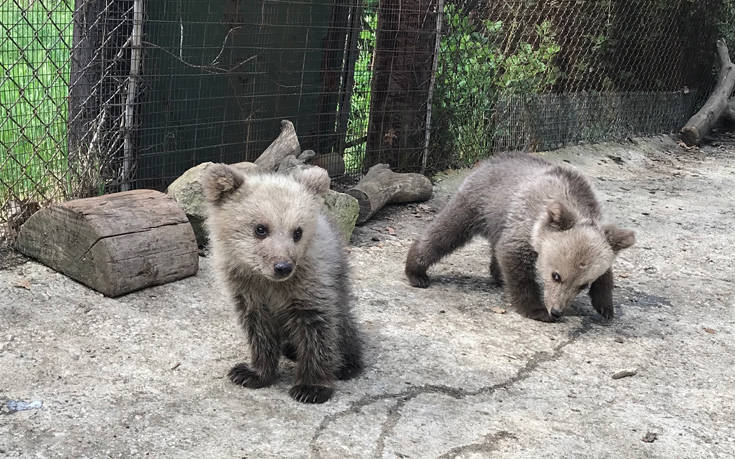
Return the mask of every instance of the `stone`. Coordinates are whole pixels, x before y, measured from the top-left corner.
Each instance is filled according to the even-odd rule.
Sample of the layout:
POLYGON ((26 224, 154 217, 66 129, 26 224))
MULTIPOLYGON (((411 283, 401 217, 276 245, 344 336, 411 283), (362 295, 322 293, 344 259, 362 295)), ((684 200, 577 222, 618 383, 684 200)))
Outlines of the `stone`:
POLYGON ((336 152, 321 154, 317 155, 310 160, 311 164, 321 167, 327 170, 331 177, 337 177, 345 174, 345 168, 343 156, 336 152))
POLYGON ((204 162, 188 170, 168 186, 167 194, 172 197, 185 212, 194 231, 197 243, 201 247, 205 245, 208 239, 206 230, 204 227, 204 222, 206 218, 206 203, 202 191, 200 180, 201 175, 213 162, 204 162))
POLYGON ((349 242, 351 236, 356 224, 359 213, 359 205, 357 199, 344 193, 340 193, 330 189, 324 197, 326 211, 344 237, 346 242, 349 242))

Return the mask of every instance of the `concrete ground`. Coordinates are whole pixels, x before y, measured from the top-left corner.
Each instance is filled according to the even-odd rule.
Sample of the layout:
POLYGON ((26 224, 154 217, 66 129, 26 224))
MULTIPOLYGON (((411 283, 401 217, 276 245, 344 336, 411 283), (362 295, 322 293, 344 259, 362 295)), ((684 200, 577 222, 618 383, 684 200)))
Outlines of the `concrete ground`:
POLYGON ((213 280, 210 259, 202 258, 198 276, 110 300, 31 261, 0 271, 0 456, 85 457, 500 457, 733 457, 735 453, 735 294, 732 229, 735 225, 735 139, 725 138, 701 150, 685 151, 667 137, 565 149, 544 155, 555 161, 568 161, 593 177, 610 221, 637 230, 637 245, 621 254, 616 263, 616 319, 603 324, 583 296, 562 323, 548 324, 528 320, 505 308, 501 292, 488 280, 488 248, 478 239, 431 270, 434 283, 426 291, 409 287, 401 271, 407 248, 467 172, 440 174, 435 198, 425 204, 388 208, 355 233, 351 250, 356 299, 355 310, 365 335, 367 368, 358 379, 338 383, 334 398, 323 405, 301 405, 288 397, 294 367, 283 362, 280 383, 255 391, 235 386, 224 377, 232 364, 247 359, 246 340, 213 280), (615 372, 633 369, 637 374, 614 380, 615 372))

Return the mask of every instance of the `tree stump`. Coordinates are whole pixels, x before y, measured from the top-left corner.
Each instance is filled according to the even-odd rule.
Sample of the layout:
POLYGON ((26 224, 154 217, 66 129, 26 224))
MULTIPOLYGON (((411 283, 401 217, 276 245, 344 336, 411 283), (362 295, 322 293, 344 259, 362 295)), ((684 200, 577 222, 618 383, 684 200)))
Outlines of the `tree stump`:
POLYGON ((72 201, 45 208, 37 212, 21 227, 16 243, 18 251, 109 297, 115 297, 150 286, 166 283, 196 274, 198 267, 198 248, 193 231, 185 214, 172 199, 159 192, 151 190, 137 190, 72 201))
POLYGON ((357 223, 360 224, 366 221, 386 204, 425 201, 431 197, 433 189, 430 180, 421 174, 413 173, 397 173, 390 170, 388 164, 376 164, 370 168, 368 172, 358 184, 346 192, 357 199, 360 207, 357 223))
POLYGON ((729 98, 735 87, 735 65, 731 61, 726 43, 722 38, 717 43, 717 49, 721 67, 716 87, 704 105, 687 123, 681 130, 681 140, 688 146, 698 145, 719 119, 728 109, 729 98))

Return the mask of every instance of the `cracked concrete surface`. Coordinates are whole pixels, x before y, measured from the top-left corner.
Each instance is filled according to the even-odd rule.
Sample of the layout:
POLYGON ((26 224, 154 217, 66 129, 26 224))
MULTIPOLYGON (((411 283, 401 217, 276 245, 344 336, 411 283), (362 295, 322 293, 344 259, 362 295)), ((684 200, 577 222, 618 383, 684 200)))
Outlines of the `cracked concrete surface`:
POLYGON ((502 293, 488 280, 488 246, 479 238, 432 269, 432 286, 425 290, 409 288, 401 269, 408 245, 445 202, 467 171, 439 174, 435 198, 426 204, 387 208, 354 234, 350 257, 354 274, 355 311, 366 338, 366 371, 357 379, 338 383, 334 399, 317 407, 295 403, 286 393, 293 379, 293 364, 283 361, 279 383, 261 390, 242 389, 224 378, 231 365, 248 358, 244 338, 212 277, 210 260, 203 258, 198 276, 109 300, 33 261, 0 271, 0 456, 103 457, 430 457, 726 457, 735 455, 735 293, 731 228, 735 225, 735 140, 723 138, 699 151, 684 151, 666 136, 623 143, 572 147, 544 155, 554 161, 568 161, 586 172, 595 182, 609 220, 637 230, 638 243, 616 260, 616 319, 602 323, 583 296, 561 323, 549 324, 531 321, 504 309, 502 293), (635 376, 613 379, 614 372, 635 368, 635 376), (642 441, 649 432, 657 435, 653 442, 642 441))

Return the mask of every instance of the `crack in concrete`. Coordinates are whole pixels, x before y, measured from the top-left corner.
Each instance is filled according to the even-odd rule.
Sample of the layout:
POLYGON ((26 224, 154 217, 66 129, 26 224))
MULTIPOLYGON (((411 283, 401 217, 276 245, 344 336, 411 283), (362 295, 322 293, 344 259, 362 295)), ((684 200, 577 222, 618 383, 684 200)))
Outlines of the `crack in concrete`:
POLYGON ((499 442, 505 439, 517 439, 516 435, 502 430, 496 433, 490 433, 484 436, 484 440, 481 442, 462 446, 454 448, 438 457, 438 459, 447 459, 456 457, 461 454, 466 453, 488 453, 497 450, 499 442))
POLYGON ((373 457, 379 457, 383 453, 385 445, 385 441, 388 435, 393 432, 393 430, 402 416, 400 411, 404 405, 415 397, 404 397, 397 401, 395 405, 388 410, 388 416, 382 425, 380 434, 373 452, 373 457))
POLYGON ((557 346, 550 352, 538 352, 531 357, 522 368, 517 371, 515 375, 503 382, 473 390, 468 390, 442 385, 424 385, 412 387, 400 392, 369 395, 353 402, 345 410, 325 416, 315 432, 310 442, 310 451, 312 456, 320 458, 320 452, 317 443, 320 437, 326 430, 329 425, 346 415, 359 413, 363 408, 379 401, 395 399, 396 403, 389 411, 388 417, 384 422, 372 456, 379 457, 383 454, 386 440, 401 418, 400 410, 405 404, 421 395, 428 394, 438 394, 445 395, 458 400, 468 397, 480 395, 491 394, 498 390, 507 389, 513 385, 528 378, 541 364, 554 361, 560 357, 564 348, 592 329, 592 320, 583 319, 581 325, 569 333, 569 338, 557 346))

